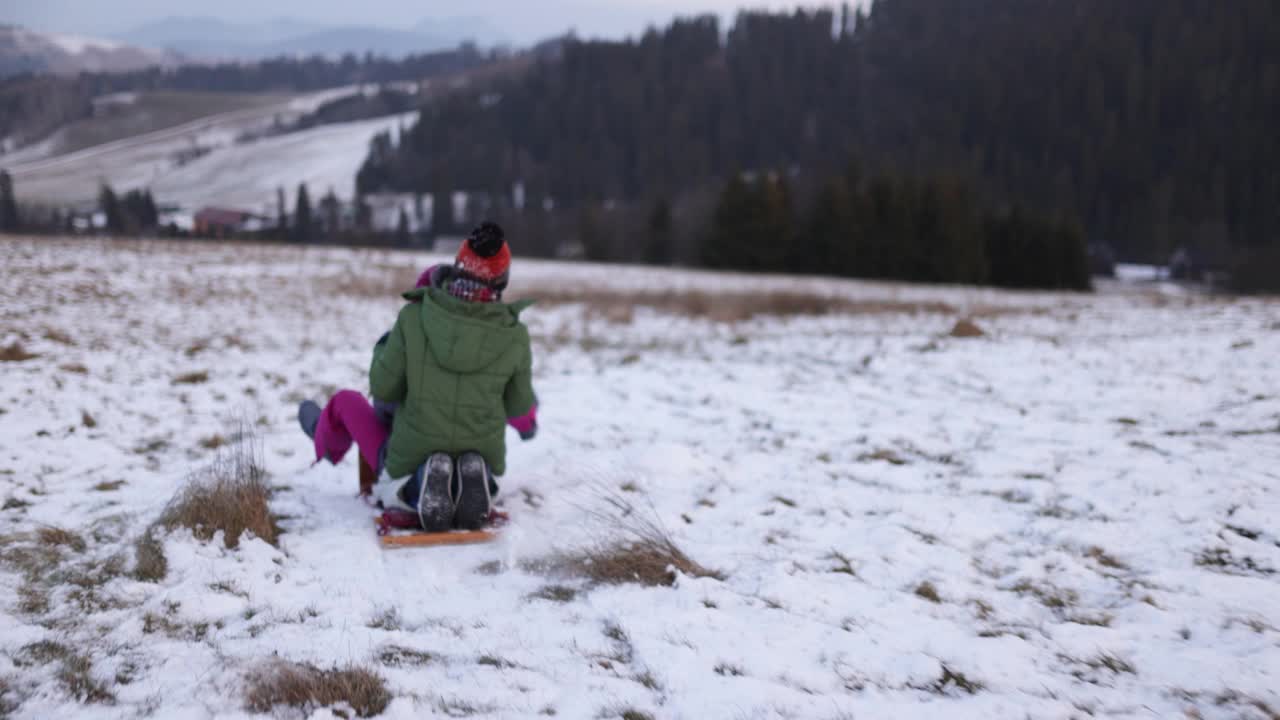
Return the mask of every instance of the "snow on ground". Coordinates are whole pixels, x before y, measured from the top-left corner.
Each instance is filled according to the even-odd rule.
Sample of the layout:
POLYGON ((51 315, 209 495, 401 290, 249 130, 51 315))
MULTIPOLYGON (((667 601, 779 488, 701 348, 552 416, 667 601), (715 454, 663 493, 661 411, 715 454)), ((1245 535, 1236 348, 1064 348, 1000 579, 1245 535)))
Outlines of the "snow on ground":
POLYGON ((645 310, 609 315, 579 304, 538 305, 525 314, 534 338, 542 430, 533 443, 512 442, 501 499, 514 520, 496 545, 385 552, 371 533, 371 510, 355 497, 355 465, 315 466, 293 417, 298 400, 364 386, 369 350, 398 309, 388 276, 411 275, 430 258, 412 253, 226 245, 0 239, 0 346, 11 361, 0 363, 0 703, 15 717, 244 717, 245 684, 268 658, 372 667, 388 681, 391 719, 448 714, 482 717, 851 718, 1275 717, 1280 710, 1280 307, 1275 302, 1127 293, 1069 296, 622 269, 516 260, 514 293, 604 292, 611 269, 623 290, 798 292, 887 302, 860 312, 724 322, 645 310), (157 583, 132 579, 133 543, 184 481, 243 420, 257 432, 285 531, 278 549, 252 538, 233 551, 177 531, 163 540, 170 572, 157 583), (603 486, 652 507, 679 546, 725 579, 680 577, 674 586, 598 585, 559 575, 537 562, 608 532, 584 521, 603 486), (87 546, 53 552, 42 572, 18 572, 38 530, 72 529, 87 546), (986 337, 956 340, 946 333, 960 313, 975 312, 986 337), (51 656, 50 643, 74 649, 79 665, 51 656))
POLYGON ((103 181, 120 191, 147 186, 162 204, 178 204, 191 209, 221 205, 257 210, 274 205, 276 187, 296 188, 297 182, 307 182, 322 193, 332 186, 341 197, 351 197, 354 178, 374 135, 412 121, 413 114, 317 127, 303 132, 237 142, 242 135, 260 132, 278 121, 287 121, 311 111, 323 103, 360 90, 356 85, 286 99, 274 104, 218 114, 168 128, 56 156, 46 156, 57 144, 52 140, 14 153, 5 160, 24 201, 93 204, 103 181), (207 152, 193 160, 181 159, 196 148, 207 152))

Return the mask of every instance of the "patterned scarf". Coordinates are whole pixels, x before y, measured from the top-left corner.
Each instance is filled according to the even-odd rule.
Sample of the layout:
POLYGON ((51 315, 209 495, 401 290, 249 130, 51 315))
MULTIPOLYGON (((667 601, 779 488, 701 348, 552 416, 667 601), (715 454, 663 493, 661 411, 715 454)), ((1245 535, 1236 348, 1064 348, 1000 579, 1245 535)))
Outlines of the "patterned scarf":
POLYGON ((460 274, 445 281, 445 290, 453 297, 469 302, 492 302, 499 301, 501 297, 501 291, 494 288, 483 281, 460 274))

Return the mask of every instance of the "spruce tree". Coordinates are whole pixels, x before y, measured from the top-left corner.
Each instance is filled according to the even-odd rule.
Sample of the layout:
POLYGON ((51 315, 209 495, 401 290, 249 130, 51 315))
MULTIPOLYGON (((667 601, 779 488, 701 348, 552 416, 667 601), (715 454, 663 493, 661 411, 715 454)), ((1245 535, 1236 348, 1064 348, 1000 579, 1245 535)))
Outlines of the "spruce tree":
POLYGON ((105 218, 106 230, 110 233, 121 233, 124 229, 124 220, 118 198, 112 188, 104 183, 100 188, 98 205, 105 218))
POLYGON ((403 207, 399 209, 396 232, 396 245, 399 247, 408 247, 411 243, 411 235, 409 227, 409 220, 407 212, 403 207))
POLYGON ((20 223, 15 199, 12 179, 8 172, 0 169, 0 232, 14 232, 20 229, 20 223))
POLYGON ((293 235, 294 242, 307 243, 311 241, 313 236, 313 231, 312 211, 306 184, 302 183, 298 187, 294 214, 293 235))
POLYGON ((289 237, 289 225, 287 212, 285 191, 283 186, 278 186, 276 199, 277 209, 277 220, 276 233, 279 240, 287 240, 289 237))
POLYGON ((649 264, 660 265, 670 264, 673 258, 672 235, 672 217, 670 205, 665 198, 659 198, 651 210, 647 222, 647 236, 643 261, 649 264))

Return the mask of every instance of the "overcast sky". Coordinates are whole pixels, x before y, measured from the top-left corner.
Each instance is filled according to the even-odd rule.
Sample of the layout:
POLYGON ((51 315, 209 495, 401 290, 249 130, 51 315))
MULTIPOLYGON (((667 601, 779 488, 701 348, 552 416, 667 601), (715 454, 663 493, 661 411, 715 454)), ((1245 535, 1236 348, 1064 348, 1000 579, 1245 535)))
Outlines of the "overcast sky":
POLYGON ((209 16, 236 22, 264 21, 276 17, 289 17, 329 24, 363 24, 406 29, 424 19, 465 16, 481 16, 515 42, 521 43, 554 35, 573 27, 583 36, 619 37, 640 32, 648 23, 666 23, 672 16, 710 12, 730 15, 739 7, 790 7, 799 3, 762 0, 604 0, 595 3, 584 0, 472 0, 462 3, 433 0, 176 0, 0 0, 0 22, 23 25, 37 30, 108 36, 166 16, 209 16))

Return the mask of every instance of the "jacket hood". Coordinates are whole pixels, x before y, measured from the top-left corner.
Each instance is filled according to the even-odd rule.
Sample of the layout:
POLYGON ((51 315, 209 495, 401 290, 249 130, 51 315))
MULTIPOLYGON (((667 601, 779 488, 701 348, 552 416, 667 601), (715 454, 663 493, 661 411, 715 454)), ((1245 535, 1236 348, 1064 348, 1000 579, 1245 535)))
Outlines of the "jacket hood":
POLYGON ((528 332, 519 321, 519 313, 533 303, 527 300, 514 303, 474 303, 462 301, 437 288, 425 287, 406 292, 402 295, 409 301, 420 301, 420 319, 429 351, 440 366, 452 372, 466 374, 477 372, 491 365, 514 345, 523 342, 528 332))

